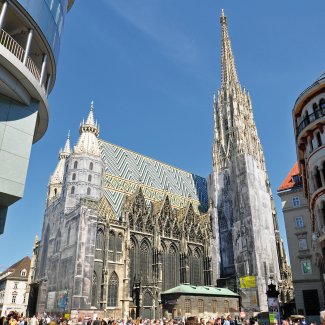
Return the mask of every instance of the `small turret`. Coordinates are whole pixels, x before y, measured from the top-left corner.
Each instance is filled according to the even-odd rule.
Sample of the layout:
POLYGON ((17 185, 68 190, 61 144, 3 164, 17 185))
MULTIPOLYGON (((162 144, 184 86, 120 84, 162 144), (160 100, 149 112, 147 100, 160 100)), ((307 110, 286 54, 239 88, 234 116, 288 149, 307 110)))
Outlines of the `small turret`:
POLYGON ((65 164, 67 159, 70 155, 71 154, 70 143, 70 131, 69 131, 65 145, 63 150, 61 149, 60 148, 59 155, 59 161, 54 172, 50 178, 49 181, 48 187, 47 206, 54 200, 52 199, 59 197, 61 193, 62 189, 62 185, 64 174, 65 168, 65 164))
POLYGON ((99 132, 99 127, 97 122, 94 118, 94 103, 91 102, 89 115, 88 115, 87 119, 80 124, 79 133, 80 135, 77 143, 74 147, 74 151, 66 162, 66 171, 64 187, 65 209, 73 209, 79 203, 81 199, 85 199, 95 201, 99 201, 102 196, 102 177, 104 169, 100 151, 98 138, 99 132))
POLYGON ((74 154, 82 154, 87 153, 96 156, 100 156, 99 144, 98 143, 99 127, 97 123, 94 119, 94 115, 93 113, 94 107, 94 103, 92 100, 90 108, 90 111, 86 122, 83 121, 80 125, 79 132, 80 136, 77 144, 74 148, 74 154))

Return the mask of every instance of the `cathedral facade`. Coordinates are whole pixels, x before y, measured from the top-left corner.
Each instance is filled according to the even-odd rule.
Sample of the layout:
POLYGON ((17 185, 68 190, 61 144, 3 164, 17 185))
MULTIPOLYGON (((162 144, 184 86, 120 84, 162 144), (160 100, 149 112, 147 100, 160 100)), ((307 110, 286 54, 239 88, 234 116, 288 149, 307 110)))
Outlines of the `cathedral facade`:
MULTIPOLYGON (((282 247, 278 229, 277 218, 261 145, 254 120, 250 96, 240 85, 237 74, 228 33, 226 18, 222 12, 221 20, 222 38, 222 84, 214 103, 214 115, 213 170, 208 180, 100 139, 98 126, 94 119, 93 104, 86 122, 81 123, 79 140, 74 148, 70 148, 70 136, 59 154, 59 162, 49 181, 46 206, 41 240, 38 247, 36 272, 34 284, 38 286, 37 312, 56 313, 73 310, 84 311, 95 310, 103 316, 118 318, 131 317, 162 318, 161 294, 184 283, 196 286, 216 286, 229 287, 241 294, 241 308, 250 316, 255 312, 267 310, 266 290, 270 278, 276 282, 281 278, 279 266, 285 260, 277 253, 282 247)), ((289 268, 280 266, 283 273, 289 268)))
POLYGON ((218 96, 214 98, 214 140, 212 153, 213 159, 213 171, 209 178, 209 197, 212 202, 211 216, 212 224, 212 243, 213 267, 218 284, 231 283, 233 288, 240 290, 243 310, 253 312, 268 310, 266 296, 267 284, 271 277, 276 282, 280 279, 275 234, 278 230, 275 209, 264 159, 264 155, 257 132, 249 93, 241 87, 237 74, 228 31, 226 18, 223 12, 220 19, 222 34, 222 81, 218 96))
POLYGON ((87 121, 81 124, 78 144, 71 150, 69 136, 64 148, 60 153, 58 165, 50 179, 48 187, 47 206, 45 213, 36 274, 34 282, 39 283, 37 311, 53 313, 69 310, 98 310, 104 316, 118 318, 130 317, 161 318, 161 293, 180 284, 211 285, 210 220, 207 203, 207 183, 205 179, 107 142, 98 139, 99 129, 94 120, 92 105, 87 121))

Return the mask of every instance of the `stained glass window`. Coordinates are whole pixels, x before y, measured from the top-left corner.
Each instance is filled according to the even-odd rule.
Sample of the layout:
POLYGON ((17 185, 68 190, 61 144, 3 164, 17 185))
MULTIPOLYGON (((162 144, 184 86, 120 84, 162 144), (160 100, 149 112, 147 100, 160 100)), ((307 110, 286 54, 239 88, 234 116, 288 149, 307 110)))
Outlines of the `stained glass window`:
POLYGON ((108 288, 108 298, 107 305, 110 307, 115 307, 117 306, 118 294, 118 277, 116 273, 114 271, 111 276, 110 276, 108 288))

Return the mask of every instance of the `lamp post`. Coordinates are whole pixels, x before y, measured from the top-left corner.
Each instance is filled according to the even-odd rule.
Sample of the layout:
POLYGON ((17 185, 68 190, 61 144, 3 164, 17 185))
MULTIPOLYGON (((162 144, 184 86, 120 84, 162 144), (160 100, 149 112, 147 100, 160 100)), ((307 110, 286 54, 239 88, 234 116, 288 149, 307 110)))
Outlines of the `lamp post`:
POLYGON ((278 295, 279 297, 279 292, 280 291, 276 290, 276 285, 274 284, 273 283, 271 278, 271 282, 268 286, 268 289, 266 293, 268 302, 269 318, 270 324, 276 324, 280 325, 281 324, 279 302, 278 295))

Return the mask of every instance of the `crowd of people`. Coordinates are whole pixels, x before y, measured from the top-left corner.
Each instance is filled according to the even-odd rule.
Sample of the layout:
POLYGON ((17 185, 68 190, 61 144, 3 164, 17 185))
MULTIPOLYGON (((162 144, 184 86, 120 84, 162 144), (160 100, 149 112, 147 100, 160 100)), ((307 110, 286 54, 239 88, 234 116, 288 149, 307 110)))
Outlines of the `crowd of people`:
MULTIPOLYGON (((229 315, 222 317, 211 318, 207 320, 203 319, 204 318, 199 319, 196 317, 177 317, 177 319, 169 319, 165 318, 153 320, 137 318, 136 320, 129 318, 126 320, 121 319, 115 320, 111 317, 107 319, 101 319, 97 317, 94 319, 89 316, 81 317, 78 318, 77 322, 63 317, 52 317, 49 315, 45 315, 42 317, 25 317, 21 314, 15 312, 11 312, 6 316, 0 317, 0 325, 76 325, 143 325, 202 325, 260 325, 257 319, 252 317, 248 319, 242 320, 235 318, 234 319, 229 315)), ((316 322, 313 321, 307 324, 306 320, 304 318, 295 320, 289 318, 282 321, 282 325, 316 325, 316 322)), ((325 311, 320 314, 322 325, 325 325, 325 311)))

